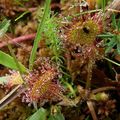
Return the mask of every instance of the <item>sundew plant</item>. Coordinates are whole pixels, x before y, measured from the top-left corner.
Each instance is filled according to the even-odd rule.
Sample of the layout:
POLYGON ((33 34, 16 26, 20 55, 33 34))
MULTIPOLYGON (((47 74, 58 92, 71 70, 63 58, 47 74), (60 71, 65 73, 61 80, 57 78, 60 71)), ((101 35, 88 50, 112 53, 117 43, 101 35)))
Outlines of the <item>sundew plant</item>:
POLYGON ((120 19, 120 0, 68 0, 40 0, 42 1, 34 0, 25 0, 21 1, 15 0, 2 0, 0 3, 0 46, 0 119, 3 120, 73 120, 120 120, 120 109, 119 111, 120 104, 120 96, 119 92, 120 84, 120 78, 119 74, 120 68, 120 19))

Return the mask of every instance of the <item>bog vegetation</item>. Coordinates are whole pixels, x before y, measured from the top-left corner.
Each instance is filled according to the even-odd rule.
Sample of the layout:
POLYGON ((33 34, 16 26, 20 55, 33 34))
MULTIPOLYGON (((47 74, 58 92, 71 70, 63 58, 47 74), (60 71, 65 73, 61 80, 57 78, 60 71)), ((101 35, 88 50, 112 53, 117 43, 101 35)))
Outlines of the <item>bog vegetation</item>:
POLYGON ((74 120, 120 120, 120 46, 120 0, 44 0, 1 0, 0 3, 0 120, 74 120))

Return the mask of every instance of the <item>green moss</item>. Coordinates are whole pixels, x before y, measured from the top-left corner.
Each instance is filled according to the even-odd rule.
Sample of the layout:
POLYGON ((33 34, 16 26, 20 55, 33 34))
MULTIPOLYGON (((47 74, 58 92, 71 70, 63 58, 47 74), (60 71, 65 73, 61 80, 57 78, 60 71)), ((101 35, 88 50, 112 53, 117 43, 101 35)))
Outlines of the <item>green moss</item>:
POLYGON ((89 20, 83 23, 80 22, 76 23, 76 24, 68 34, 68 38, 71 43, 75 44, 79 44, 84 45, 85 44, 89 44, 93 43, 94 39, 95 41, 96 36, 99 32, 99 28, 98 24, 91 20, 89 20))

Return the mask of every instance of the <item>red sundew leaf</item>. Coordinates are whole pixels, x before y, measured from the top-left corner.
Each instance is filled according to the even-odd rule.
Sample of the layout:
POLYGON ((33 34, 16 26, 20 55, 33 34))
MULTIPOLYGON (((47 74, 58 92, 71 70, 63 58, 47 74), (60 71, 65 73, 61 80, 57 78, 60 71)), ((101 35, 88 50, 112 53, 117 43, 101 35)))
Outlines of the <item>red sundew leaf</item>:
POLYGON ((47 69, 49 70, 45 70, 44 73, 41 74, 41 72, 37 74, 33 73, 29 76, 32 76, 29 78, 28 76, 28 89, 24 92, 23 99, 24 102, 31 102, 29 103, 36 102, 45 103, 47 101, 57 101, 62 99, 62 93, 63 89, 61 85, 59 84, 57 80, 58 78, 58 73, 53 69, 47 69))
POLYGON ((50 101, 56 101, 64 99, 63 98, 62 90, 63 92, 64 90, 63 89, 59 84, 51 83, 46 93, 43 95, 44 99, 46 99, 50 101))
POLYGON ((31 91, 31 97, 33 100, 41 97, 41 95, 42 97, 45 92, 46 94, 46 90, 47 92, 49 85, 50 87, 51 81, 54 77, 54 73, 51 71, 47 71, 39 78, 37 79, 40 79, 36 81, 33 85, 33 87, 31 91))

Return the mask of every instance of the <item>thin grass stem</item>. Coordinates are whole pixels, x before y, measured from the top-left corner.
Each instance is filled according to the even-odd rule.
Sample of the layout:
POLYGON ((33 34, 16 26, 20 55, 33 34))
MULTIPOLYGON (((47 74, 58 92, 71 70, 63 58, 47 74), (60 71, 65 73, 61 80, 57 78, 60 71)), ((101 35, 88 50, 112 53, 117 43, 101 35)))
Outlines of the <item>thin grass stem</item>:
POLYGON ((33 68, 34 61, 36 57, 37 47, 38 49, 38 43, 40 42, 42 33, 43 32, 43 28, 45 23, 46 18, 47 18, 50 6, 50 4, 51 0, 46 0, 46 4, 44 14, 42 18, 42 19, 41 23, 39 23, 36 36, 34 42, 32 50, 29 61, 29 69, 32 70, 33 68))

